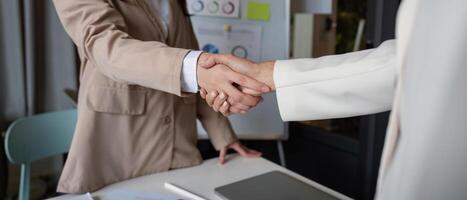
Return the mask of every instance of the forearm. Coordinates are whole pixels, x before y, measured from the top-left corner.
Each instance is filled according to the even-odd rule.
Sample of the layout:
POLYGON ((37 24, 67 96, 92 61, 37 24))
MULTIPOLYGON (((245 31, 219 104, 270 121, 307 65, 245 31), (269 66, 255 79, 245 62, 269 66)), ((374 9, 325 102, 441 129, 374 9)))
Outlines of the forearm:
POLYGON ((397 74, 395 55, 395 50, 392 43, 377 49, 342 55, 329 56, 317 59, 305 59, 285 61, 276 61, 273 78, 275 83, 279 106, 282 118, 287 121, 296 120, 305 120, 334 118, 354 116, 367 114, 389 110, 392 104, 397 74))
POLYGON ((280 86, 276 89, 278 104, 281 116, 284 121, 294 121, 311 120, 347 117, 365 115, 390 110, 393 101, 395 78, 395 68, 387 67, 372 72, 335 79, 323 81, 306 83, 298 85, 280 86))
POLYGON ((168 46, 160 42, 152 41, 142 41, 132 37, 127 32, 128 28, 121 13, 104 0, 54 0, 54 4, 60 19, 65 29, 77 46, 80 52, 90 63, 101 71, 106 76, 116 81, 138 85, 159 90, 178 95, 181 95, 180 84, 180 76, 183 59, 189 50, 168 47, 168 46))
POLYGON ((189 50, 159 46, 156 42, 143 42, 135 40, 125 39, 119 39, 115 40, 103 38, 88 43, 82 48, 90 62, 96 67, 105 75, 113 80, 125 83, 139 85, 145 87, 170 93, 181 96, 181 75, 183 59, 189 50))
POLYGON ((261 82, 265 83, 267 85, 273 90, 277 89, 276 88, 273 78, 274 70, 274 68, 276 61, 267 61, 269 62, 265 62, 258 64, 257 69, 257 75, 255 78, 261 82))

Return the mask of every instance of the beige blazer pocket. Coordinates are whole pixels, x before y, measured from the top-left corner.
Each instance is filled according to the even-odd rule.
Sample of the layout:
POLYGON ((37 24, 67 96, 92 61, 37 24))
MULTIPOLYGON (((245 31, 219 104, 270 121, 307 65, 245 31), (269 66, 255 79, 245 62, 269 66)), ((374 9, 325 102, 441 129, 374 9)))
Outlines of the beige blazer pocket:
POLYGON ((141 115, 145 113, 146 101, 146 95, 147 91, 141 90, 134 90, 117 88, 95 87, 91 87, 87 95, 86 101, 87 107, 97 112, 100 112, 116 114, 137 115, 141 115))

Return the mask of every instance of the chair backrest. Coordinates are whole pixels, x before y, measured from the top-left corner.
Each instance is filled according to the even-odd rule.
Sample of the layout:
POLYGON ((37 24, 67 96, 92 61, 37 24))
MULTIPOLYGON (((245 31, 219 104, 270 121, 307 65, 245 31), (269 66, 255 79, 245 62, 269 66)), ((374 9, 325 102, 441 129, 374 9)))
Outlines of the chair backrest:
POLYGON ((16 120, 8 129, 6 133, 5 144, 5 148, 7 156, 10 162, 15 163, 30 163, 50 156, 57 155, 68 152, 70 147, 76 124, 77 116, 76 110, 68 110, 37 115, 16 120))

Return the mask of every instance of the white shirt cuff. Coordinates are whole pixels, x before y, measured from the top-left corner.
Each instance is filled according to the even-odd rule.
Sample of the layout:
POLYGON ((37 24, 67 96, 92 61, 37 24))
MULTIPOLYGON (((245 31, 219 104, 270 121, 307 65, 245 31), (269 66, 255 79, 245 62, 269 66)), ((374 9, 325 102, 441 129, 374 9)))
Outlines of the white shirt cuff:
POLYGON ((185 57, 183 61, 181 79, 181 90, 184 92, 192 93, 196 93, 198 92, 197 71, 198 59, 202 51, 190 51, 185 57))

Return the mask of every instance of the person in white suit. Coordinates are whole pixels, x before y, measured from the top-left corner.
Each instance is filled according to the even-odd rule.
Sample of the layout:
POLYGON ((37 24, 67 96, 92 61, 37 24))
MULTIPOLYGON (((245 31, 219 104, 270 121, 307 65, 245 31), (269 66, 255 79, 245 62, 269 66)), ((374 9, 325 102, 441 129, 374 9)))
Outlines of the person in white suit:
MULTIPOLYGON (((397 19, 396 40, 386 41, 377 48, 348 54, 330 56, 314 59, 306 59, 275 61, 258 64, 228 55, 220 55, 203 64, 207 68, 219 64, 224 64, 235 70, 268 84, 276 91, 281 117, 286 121, 336 118, 368 114, 392 110, 381 163, 376 198, 382 200, 450 199, 456 200, 467 199, 467 4, 467 0, 404 0, 401 5, 397 19)), ((221 91, 200 91, 214 109, 227 115, 231 113, 244 113, 249 107, 229 106, 229 98, 221 91)), ((243 92, 250 93, 255 92, 245 88, 243 92)))

